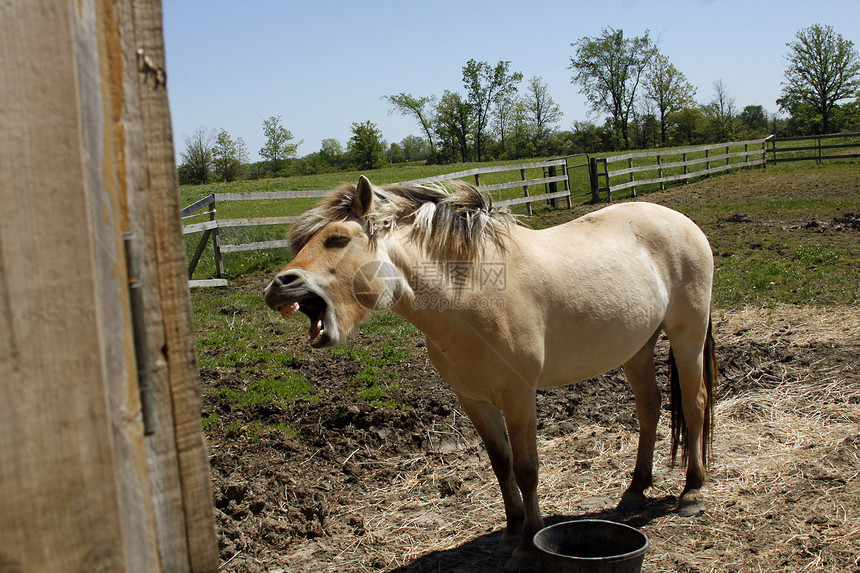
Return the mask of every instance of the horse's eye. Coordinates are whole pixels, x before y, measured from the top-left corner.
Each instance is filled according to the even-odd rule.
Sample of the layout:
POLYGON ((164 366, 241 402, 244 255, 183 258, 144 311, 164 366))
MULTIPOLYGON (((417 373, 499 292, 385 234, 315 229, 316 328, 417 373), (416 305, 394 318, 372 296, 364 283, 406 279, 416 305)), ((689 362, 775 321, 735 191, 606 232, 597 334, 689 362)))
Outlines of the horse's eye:
POLYGON ((324 246, 327 248, 342 248, 346 246, 349 242, 351 240, 350 237, 341 235, 332 235, 334 236, 327 237, 324 242, 324 246))

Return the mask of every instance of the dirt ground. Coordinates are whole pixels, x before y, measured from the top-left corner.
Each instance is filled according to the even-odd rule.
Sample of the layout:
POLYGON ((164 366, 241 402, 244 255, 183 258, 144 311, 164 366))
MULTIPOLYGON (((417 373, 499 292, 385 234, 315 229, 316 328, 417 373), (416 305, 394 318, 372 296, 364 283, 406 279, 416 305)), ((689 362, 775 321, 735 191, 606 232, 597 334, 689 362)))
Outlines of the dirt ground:
MULTIPOLYGON (((652 542, 642 570, 650 572, 759 571, 860 571, 860 309, 854 307, 754 306, 714 312, 720 370, 714 449, 705 513, 685 519, 672 513, 683 484, 683 468, 669 466, 667 415, 661 423, 650 504, 640 513, 621 515, 612 512, 634 468, 637 428, 632 395, 620 370, 561 389, 539 393, 540 506, 548 524, 585 517, 606 518, 641 527, 652 542)), ((409 338, 410 353, 393 367, 404 383, 393 397, 398 408, 375 406, 357 399, 351 379, 361 366, 347 355, 313 353, 291 365, 312 383, 316 399, 238 409, 217 397, 226 373, 203 368, 204 416, 217 412, 223 425, 286 422, 297 431, 252 437, 211 432, 209 440, 222 570, 237 572, 488 572, 501 570, 506 558, 494 553, 505 521, 499 491, 482 445, 449 389, 429 363, 421 336, 409 338)), ((660 341, 657 377, 665 384, 667 343, 660 341)), ((374 352, 380 347, 377 337, 362 334, 353 342, 374 352)), ((306 347, 305 337, 272 340, 272 345, 306 347)), ((263 285, 250 282, 232 288, 261 289, 263 285)))

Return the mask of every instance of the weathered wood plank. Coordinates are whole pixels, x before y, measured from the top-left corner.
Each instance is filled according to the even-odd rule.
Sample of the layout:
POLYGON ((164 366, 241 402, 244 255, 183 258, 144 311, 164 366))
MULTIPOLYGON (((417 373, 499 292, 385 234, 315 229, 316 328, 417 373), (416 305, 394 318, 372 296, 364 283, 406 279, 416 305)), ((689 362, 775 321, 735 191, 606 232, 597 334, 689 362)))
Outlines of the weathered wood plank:
POLYGON ((508 206, 551 199, 556 198, 566 197, 569 195, 567 191, 560 191, 558 192, 512 199, 496 202, 494 204, 501 207, 504 206, 508 206))
POLYGON ((256 192, 244 192, 216 193, 214 198, 218 201, 234 201, 291 199, 304 198, 319 198, 327 196, 330 192, 329 190, 299 190, 297 191, 256 192))
POLYGON ((205 279, 203 280, 189 280, 188 283, 189 288, 208 287, 219 287, 228 286, 228 281, 225 279, 205 279))
POLYGON ((279 225, 285 225, 294 223, 301 217, 295 216, 286 216, 284 217, 250 218, 244 219, 224 219, 218 220, 218 227, 223 228, 256 226, 279 225))
POLYGON ((742 151, 709 156, 686 161, 647 165, 610 171, 610 177, 625 175, 631 173, 635 173, 651 171, 656 171, 660 169, 665 170, 673 168, 678 168, 723 160, 738 157, 745 157, 755 155, 761 156, 764 153, 760 150, 754 151, 742 151))
MULTIPOLYGON (((726 165, 722 165, 704 170, 692 171, 686 174, 681 174, 659 178, 645 179, 611 185, 611 191, 613 192, 636 186, 646 185, 654 183, 678 181, 682 180, 716 173, 728 170, 760 165, 765 162, 761 159, 757 159, 746 162, 726 165)), ((713 162, 713 157, 709 159, 713 162)))
POLYGON ((188 234, 205 231, 210 231, 219 227, 220 221, 216 220, 213 220, 200 223, 195 223, 182 226, 182 234, 188 234))
POLYGON ((271 241, 266 241, 242 244, 238 245, 221 245, 221 251, 224 253, 230 253, 279 248, 285 248, 289 247, 289 240, 273 240, 271 241))
POLYGON ((547 184, 553 182, 559 182, 567 180, 567 176, 561 176, 545 177, 541 178, 522 180, 518 180, 505 183, 482 186, 479 189, 483 191, 489 192, 506 189, 516 188, 525 186, 540 185, 547 184))
POLYGON ((677 155, 694 153, 708 151, 715 149, 725 148, 728 144, 729 146, 752 145, 761 145, 768 139, 757 139, 755 140, 748 140, 723 143, 688 148, 665 150, 656 150, 641 152, 635 152, 627 154, 608 156, 603 159, 610 163, 632 159, 654 157, 658 154, 664 157, 673 155, 677 155))
POLYGON ((164 504, 159 523, 159 539, 163 560, 161 564, 164 571, 215 571, 219 562, 208 460, 200 428, 202 404, 184 252, 172 130, 167 96, 161 4, 159 0, 138 0, 132 3, 136 48, 139 52, 139 86, 145 155, 149 184, 146 202, 151 218, 150 234, 153 256, 157 264, 150 267, 148 291, 152 316, 161 313, 162 323, 156 338, 150 337, 152 360, 156 367, 155 375, 172 407, 172 435, 164 427, 169 423, 162 423, 158 433, 150 439, 151 465, 163 465, 162 479, 153 479, 153 494, 164 504), (160 449, 165 437, 173 441, 172 448, 160 449), (180 484, 177 491, 174 479, 180 484))
POLYGON ((94 31, 101 24, 92 4, 4 2, 0 18, 0 173, 11 174, 0 188, 0 340, 0 403, 4 404, 0 430, 0 564, 8 571, 119 571, 155 565, 145 529, 137 547, 125 544, 123 510, 145 525, 144 505, 118 483, 122 478, 137 479, 133 460, 117 461, 117 453, 129 448, 128 425, 114 429, 109 404, 123 401, 132 369, 123 328, 127 317, 123 272, 105 272, 123 268, 119 244, 118 180, 108 174, 114 166, 105 163, 112 135, 103 131, 111 109, 100 84, 100 45, 94 31), (56 276, 57 261, 62 261, 62 280, 56 276), (69 233, 69 221, 74 221, 76 232, 69 233))
POLYGON ((192 215, 215 203, 215 194, 211 194, 184 208, 180 212, 180 216, 184 218, 192 215))
POLYGON ((427 178, 407 181, 399 184, 425 184, 438 182, 483 174, 517 170, 524 169, 539 168, 551 166, 559 166, 565 164, 565 160, 553 160, 549 161, 508 165, 491 166, 478 168, 435 176, 427 178))

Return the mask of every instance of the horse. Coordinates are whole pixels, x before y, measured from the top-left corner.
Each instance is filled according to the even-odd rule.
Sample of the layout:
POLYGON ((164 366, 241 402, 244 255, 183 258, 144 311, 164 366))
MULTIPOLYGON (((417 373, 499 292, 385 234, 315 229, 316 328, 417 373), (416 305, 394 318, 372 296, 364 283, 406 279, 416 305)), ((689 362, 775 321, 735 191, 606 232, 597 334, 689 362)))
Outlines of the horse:
POLYGON ((544 526, 537 495, 536 391, 592 378, 621 365, 633 392, 639 427, 637 456, 632 478, 619 503, 619 511, 640 507, 647 501, 645 490, 652 485, 652 468, 661 398, 655 375, 654 350, 661 331, 669 338, 672 461, 680 446, 687 464, 686 481, 675 511, 686 517, 704 510, 703 488, 713 424, 712 403, 717 370, 711 326, 712 252, 705 234, 687 217, 666 207, 641 201, 615 204, 549 229, 534 230, 519 224, 513 216, 493 206, 490 196, 465 183, 375 186, 362 175, 357 185, 344 185, 303 214, 291 228, 287 241, 295 256, 265 288, 265 304, 288 318, 299 310, 310 318, 309 344, 318 349, 340 343, 375 310, 391 309, 423 332, 431 361, 455 393, 486 447, 504 502, 506 522, 499 550, 511 555, 505 570, 529 569, 537 561, 532 536, 544 526))

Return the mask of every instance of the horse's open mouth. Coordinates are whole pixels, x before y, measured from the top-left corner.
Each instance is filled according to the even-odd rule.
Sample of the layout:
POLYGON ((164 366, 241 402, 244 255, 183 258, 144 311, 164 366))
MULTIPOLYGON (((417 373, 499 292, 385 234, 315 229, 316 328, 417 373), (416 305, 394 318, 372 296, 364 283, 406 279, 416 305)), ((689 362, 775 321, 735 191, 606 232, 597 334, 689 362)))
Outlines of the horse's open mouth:
POLYGON ((305 314, 310 320, 309 334, 311 346, 318 347, 326 346, 330 342, 331 338, 326 331, 325 316, 328 305, 321 297, 314 295, 307 298, 280 306, 278 309, 284 318, 287 319, 297 310, 305 314))

